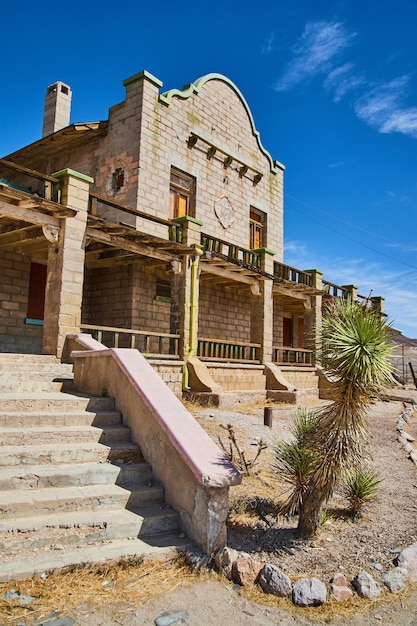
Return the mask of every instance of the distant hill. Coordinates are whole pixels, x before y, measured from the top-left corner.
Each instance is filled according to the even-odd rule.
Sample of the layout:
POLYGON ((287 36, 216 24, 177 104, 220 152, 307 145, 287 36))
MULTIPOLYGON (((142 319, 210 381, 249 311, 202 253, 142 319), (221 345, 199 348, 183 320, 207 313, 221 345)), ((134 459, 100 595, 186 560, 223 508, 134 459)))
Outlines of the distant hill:
POLYGON ((396 345, 401 346, 412 348, 417 348, 417 339, 414 339, 406 337, 402 335, 396 335, 391 339, 392 343, 396 345))

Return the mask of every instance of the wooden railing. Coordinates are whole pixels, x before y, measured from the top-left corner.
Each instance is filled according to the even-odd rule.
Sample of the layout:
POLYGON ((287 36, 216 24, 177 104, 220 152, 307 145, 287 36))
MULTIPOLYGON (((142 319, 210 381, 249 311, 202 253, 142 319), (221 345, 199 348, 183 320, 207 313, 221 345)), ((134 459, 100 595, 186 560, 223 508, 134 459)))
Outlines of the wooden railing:
POLYGON ((310 366, 314 364, 314 355, 312 350, 282 346, 273 346, 273 362, 280 365, 310 366))
POLYGON ((95 339, 108 347, 124 347, 138 349, 144 356, 151 357, 160 357, 174 359, 179 359, 179 343, 180 335, 176 334, 162 333, 96 325, 82 324, 81 331, 89 331, 95 339))
POLYGON ((169 240, 178 243, 182 243, 182 227, 181 225, 165 219, 145 213, 135 209, 127 207, 95 193, 90 192, 89 205, 89 214, 95 217, 102 217, 99 213, 100 205, 111 208, 136 217, 141 218, 154 223, 162 225, 167 227, 169 240))
POLYGON ((201 245, 206 252, 213 252, 218 254, 227 259, 242 262, 243 264, 253 266, 259 269, 261 268, 261 254, 255 251, 246 249, 230 243, 202 233, 201 236, 201 245))
POLYGON ((338 285, 325 280, 322 280, 322 290, 327 294, 334 297, 341 298, 347 298, 349 295, 349 289, 342 287, 338 285))
POLYGON ((55 178, 4 159, 0 159, 0 183, 24 192, 34 194, 47 200, 59 203, 61 202, 59 181, 55 178))
POLYGON ((238 342, 226 341, 217 339, 200 337, 198 341, 197 355, 204 360, 224 361, 233 362, 245 362, 250 363, 259 362, 259 353, 261 345, 256 343, 238 342))
POLYGON ((274 276, 276 277, 290 282, 307 286, 311 286, 312 282, 312 277, 309 273, 287 265, 281 263, 276 261, 274 264, 274 276))

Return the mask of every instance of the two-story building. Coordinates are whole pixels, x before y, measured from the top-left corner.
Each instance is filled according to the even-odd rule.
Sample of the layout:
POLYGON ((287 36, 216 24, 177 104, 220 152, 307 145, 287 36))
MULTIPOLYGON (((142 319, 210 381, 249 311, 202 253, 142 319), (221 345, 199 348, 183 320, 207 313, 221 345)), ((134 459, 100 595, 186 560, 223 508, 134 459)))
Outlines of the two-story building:
MULTIPOLYGON (((222 389, 289 391, 301 384, 296 372, 314 372, 315 331, 320 324, 322 306, 330 298, 358 294, 353 286, 338 286, 323 280, 320 270, 300 270, 283 264, 283 190, 284 167, 265 150, 243 94, 227 77, 212 73, 183 88, 163 92, 161 81, 145 71, 125 80, 125 101, 110 107, 107 121, 70 123, 71 88, 60 81, 46 89, 43 138, 0 160, 0 264, 1 270, 0 350, 6 352, 45 353, 63 357, 68 335, 89 331, 106 344, 137 348, 156 361, 167 382, 178 392, 180 377, 184 388, 202 392, 218 392, 222 389)), ((372 306, 381 308, 382 298, 372 298, 372 306)))

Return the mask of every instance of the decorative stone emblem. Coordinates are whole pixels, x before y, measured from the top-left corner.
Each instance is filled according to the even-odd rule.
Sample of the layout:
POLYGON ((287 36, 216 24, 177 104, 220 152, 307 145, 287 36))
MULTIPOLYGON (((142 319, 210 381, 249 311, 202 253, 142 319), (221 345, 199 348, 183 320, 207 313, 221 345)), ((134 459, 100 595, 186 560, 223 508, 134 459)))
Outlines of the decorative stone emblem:
POLYGON ((226 196, 221 196, 214 204, 214 210, 217 217, 220 223, 225 229, 229 227, 234 221, 235 217, 235 213, 233 208, 230 202, 226 196))

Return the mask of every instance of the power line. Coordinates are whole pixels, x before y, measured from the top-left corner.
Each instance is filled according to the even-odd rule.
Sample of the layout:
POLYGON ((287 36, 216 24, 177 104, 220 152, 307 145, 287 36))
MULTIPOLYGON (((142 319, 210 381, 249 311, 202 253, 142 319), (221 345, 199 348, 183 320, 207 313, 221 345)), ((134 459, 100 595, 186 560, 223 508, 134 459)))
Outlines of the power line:
MULTIPOLYGON (((290 204, 289 206, 296 211, 329 230, 373 252, 398 263, 413 269, 413 270, 417 270, 417 266, 411 264, 400 260, 392 256, 375 249, 370 246, 359 241, 349 236, 326 224, 306 213, 294 205, 290 204)), ((363 231, 373 236, 379 237, 397 245, 399 244, 383 236, 369 231, 359 226, 343 220, 325 212, 288 194, 284 194, 286 198, 289 198, 323 214, 343 223, 363 231)))

